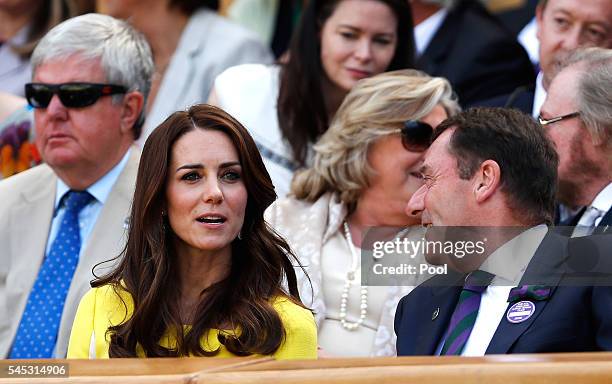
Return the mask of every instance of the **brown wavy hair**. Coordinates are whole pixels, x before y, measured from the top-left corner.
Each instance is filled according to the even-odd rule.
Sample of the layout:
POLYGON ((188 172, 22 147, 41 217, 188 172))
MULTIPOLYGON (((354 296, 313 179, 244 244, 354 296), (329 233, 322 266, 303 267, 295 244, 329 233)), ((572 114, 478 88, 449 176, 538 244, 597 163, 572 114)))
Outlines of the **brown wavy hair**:
POLYGON ((126 290, 133 299, 134 313, 120 324, 109 328, 110 344, 109 357, 135 357, 139 346, 147 357, 214 356, 220 351, 205 351, 199 341, 210 329, 228 327, 241 330, 238 335, 219 336, 219 341, 234 355, 271 354, 278 349, 285 336, 281 319, 271 304, 273 298, 283 296, 302 306, 299 296, 293 262, 299 264, 286 242, 267 225, 263 217, 264 210, 276 199, 273 185, 253 139, 240 123, 221 109, 205 104, 198 104, 185 111, 175 112, 153 131, 145 143, 139 166, 126 247, 118 258, 119 264, 111 273, 92 282, 93 287, 110 284, 118 295, 126 290), (238 153, 248 197, 241 237, 233 241, 231 267, 227 277, 205 289, 197 306, 191 329, 187 333, 173 332, 177 340, 176 348, 169 349, 159 345, 159 341, 166 332, 183 329, 179 305, 180 292, 177 288, 179 279, 176 256, 172 248, 173 232, 162 212, 166 199, 165 191, 169 164, 174 143, 183 135, 196 129, 223 131, 231 140, 238 153))

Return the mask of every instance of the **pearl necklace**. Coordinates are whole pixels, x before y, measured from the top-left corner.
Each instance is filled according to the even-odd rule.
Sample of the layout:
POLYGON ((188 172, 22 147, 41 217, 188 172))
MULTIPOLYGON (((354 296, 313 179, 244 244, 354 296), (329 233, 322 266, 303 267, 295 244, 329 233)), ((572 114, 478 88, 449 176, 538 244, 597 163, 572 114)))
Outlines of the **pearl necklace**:
POLYGON ((351 286, 355 279, 359 261, 357 252, 353 244, 353 241, 347 221, 343 223, 346 240, 352 256, 352 263, 351 268, 347 273, 341 297, 340 310, 339 316, 342 327, 350 331, 356 330, 364 321, 367 315, 367 302, 368 290, 367 286, 361 286, 360 316, 357 322, 349 322, 346 320, 349 291, 351 286))

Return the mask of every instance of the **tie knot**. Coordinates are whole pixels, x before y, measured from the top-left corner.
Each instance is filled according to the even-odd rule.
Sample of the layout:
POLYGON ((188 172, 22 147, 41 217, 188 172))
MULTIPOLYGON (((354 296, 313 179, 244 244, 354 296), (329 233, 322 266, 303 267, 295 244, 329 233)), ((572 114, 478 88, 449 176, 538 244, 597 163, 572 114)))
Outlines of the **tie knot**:
POLYGON ((484 271, 477 270, 472 272, 467 276, 465 280, 464 289, 467 290, 478 293, 481 293, 485 291, 487 287, 491 282, 494 277, 494 275, 484 271))
POLYGON ((579 226, 584 226, 591 227, 595 225, 595 221, 601 216, 602 216, 604 212, 595 207, 591 206, 589 206, 585 211, 581 217, 578 223, 579 226))
POLYGON ((69 190, 64 197, 64 202, 67 210, 74 212, 80 212, 94 197, 87 191, 79 191, 69 190))

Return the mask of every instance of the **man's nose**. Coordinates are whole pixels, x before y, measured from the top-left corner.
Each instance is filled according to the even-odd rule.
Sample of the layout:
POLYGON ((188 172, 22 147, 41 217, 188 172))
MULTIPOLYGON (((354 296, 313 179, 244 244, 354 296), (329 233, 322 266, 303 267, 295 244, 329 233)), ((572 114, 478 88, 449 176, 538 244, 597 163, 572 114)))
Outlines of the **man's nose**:
POLYGON ((57 95, 53 95, 46 109, 46 113, 50 119, 54 119, 65 120, 67 117, 67 108, 63 105, 61 101, 57 95))
POLYGON ((409 216, 414 217, 419 216, 423 212, 424 208, 424 202, 427 190, 427 186, 423 185, 413 194, 407 204, 405 209, 405 213, 409 216))

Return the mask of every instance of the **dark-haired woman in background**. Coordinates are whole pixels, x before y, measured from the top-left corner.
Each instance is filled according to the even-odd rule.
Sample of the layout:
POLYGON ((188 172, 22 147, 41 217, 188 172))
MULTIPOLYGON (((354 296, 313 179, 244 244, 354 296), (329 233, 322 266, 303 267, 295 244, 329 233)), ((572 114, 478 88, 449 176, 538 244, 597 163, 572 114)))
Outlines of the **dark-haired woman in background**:
POLYGON ((258 145, 279 196, 283 197, 288 193, 293 171, 309 164, 311 146, 326 129, 344 97, 359 80, 386 71, 414 67, 414 51, 412 21, 410 9, 407 0, 311 0, 293 37, 289 50, 288 62, 281 66, 243 65, 228 69, 216 79, 209 101, 223 108, 233 115, 247 127, 258 145))
POLYGON ((113 272, 93 282, 94 288, 84 296, 77 311, 68 350, 68 358, 104 357, 239 356, 254 354, 273 355, 277 358, 316 358, 316 328, 312 313, 301 304, 296 284, 296 277, 291 260, 293 256, 285 241, 268 228, 263 218, 264 211, 276 198, 273 187, 254 142, 243 126, 222 110, 206 105, 195 105, 186 112, 176 112, 154 131, 145 144, 138 173, 127 244, 119 263, 113 272))
POLYGON ((128 20, 137 29, 145 35, 152 48, 156 69, 146 108, 147 116, 139 142, 142 145, 151 131, 173 112, 194 104, 206 101, 216 76, 229 67, 245 63, 271 63, 273 59, 271 52, 258 39, 255 34, 217 14, 219 0, 97 0, 98 12, 128 20))

